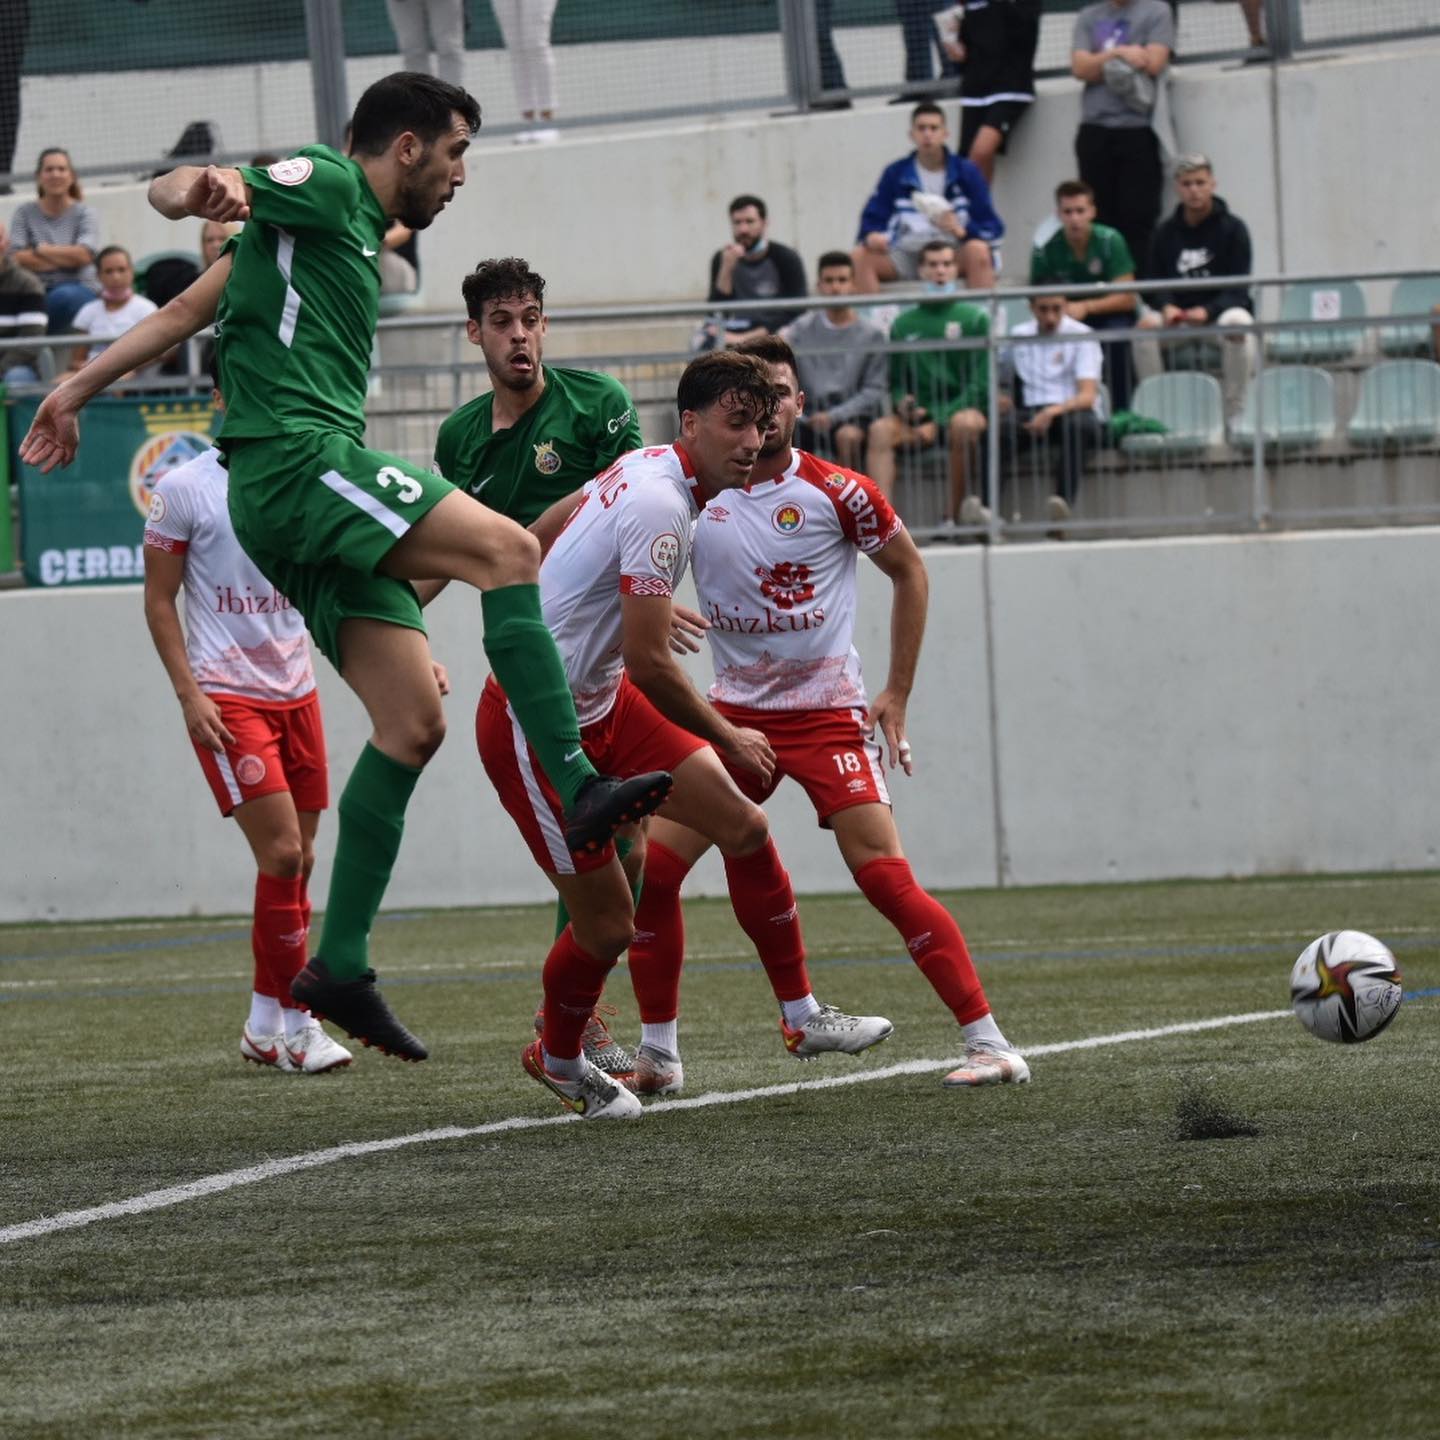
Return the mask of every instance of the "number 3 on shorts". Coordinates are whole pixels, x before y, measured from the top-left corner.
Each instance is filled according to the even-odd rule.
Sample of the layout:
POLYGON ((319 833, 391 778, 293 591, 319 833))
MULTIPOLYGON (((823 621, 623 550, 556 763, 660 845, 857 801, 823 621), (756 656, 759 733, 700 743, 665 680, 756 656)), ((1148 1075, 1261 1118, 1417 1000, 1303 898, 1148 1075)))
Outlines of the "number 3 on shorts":
POLYGON ((412 504, 423 495, 423 486, 415 479, 396 466, 386 464, 376 474, 377 485, 387 489, 393 482, 397 487, 397 498, 404 504, 412 504))

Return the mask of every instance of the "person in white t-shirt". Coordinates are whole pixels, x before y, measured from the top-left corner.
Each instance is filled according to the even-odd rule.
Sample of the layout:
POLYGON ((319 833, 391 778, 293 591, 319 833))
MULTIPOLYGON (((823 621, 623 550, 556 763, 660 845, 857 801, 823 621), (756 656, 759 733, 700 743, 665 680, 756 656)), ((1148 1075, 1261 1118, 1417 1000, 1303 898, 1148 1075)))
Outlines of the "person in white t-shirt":
POLYGON ((1070 518, 1088 455, 1098 448, 1104 416, 1100 380, 1104 359, 1097 339, 1065 339, 1046 344, 1043 337, 1093 336, 1091 328, 1067 316, 1065 296, 1053 295, 1031 298, 1032 319, 1014 326, 1011 339, 1031 342, 1005 346, 1001 355, 1013 366, 1017 393, 1002 422, 1002 443, 1014 453, 1043 447, 1052 469, 1053 492, 1047 499, 1047 518, 1056 525, 1070 518))
MULTIPOLYGON (((726 766, 767 781, 775 763, 770 745, 758 731, 731 723, 696 692, 671 650, 674 589, 687 568, 695 520, 720 495, 747 483, 776 401, 765 367, 753 358, 721 350, 700 356, 686 367, 676 392, 681 435, 676 444, 628 452, 574 496, 559 500, 534 526, 543 539, 564 523, 540 567, 541 605, 573 692, 585 754, 619 776, 668 770, 674 782, 660 812, 697 831, 722 852, 735 915, 756 946, 781 1008, 781 1030, 788 1049, 804 1058, 825 1051, 856 1053, 887 1037, 893 1026, 881 1017, 852 1017, 817 1002, 811 993, 793 890, 771 839, 764 811, 739 791, 726 766)), ((545 959, 543 1035, 522 1052, 523 1069, 584 1118, 630 1118, 642 1112, 637 1096, 586 1058, 581 1041, 610 971, 634 939, 634 901, 612 841, 598 852, 572 854, 565 845, 561 807, 494 676, 487 680, 477 716, 477 743, 486 771, 533 856, 555 887, 571 918, 545 959)))
MULTIPOLYGON (((959 927, 947 909, 920 887, 901 846, 885 776, 886 762, 910 775, 914 758, 906 734, 906 713, 926 618, 928 579, 922 557, 883 493, 871 479, 793 447, 794 430, 805 405, 792 350, 781 337, 764 337, 738 348, 765 361, 780 399, 749 485, 701 513, 694 541, 694 577, 715 667, 710 701, 728 722, 763 733, 776 755, 774 770, 765 779, 731 768, 732 779, 750 799, 763 804, 787 774, 805 789, 865 897, 899 932, 916 964, 962 1028, 966 1058, 943 1082, 955 1087, 1027 1082, 1030 1068, 997 1026, 959 927), (854 641, 857 561, 862 553, 892 581, 890 669, 883 691, 869 704, 854 641)), ((684 940, 680 893, 685 876, 710 846, 704 836, 662 810, 650 823, 645 874, 629 963, 644 1026, 636 1061, 636 1089, 675 1094, 682 1080, 676 1032, 684 940)))
MULTIPOLYGON (((134 291, 134 269, 131 257, 124 247, 113 245, 101 250, 95 259, 102 294, 81 307, 75 314, 71 327, 100 343, 118 338, 156 310, 156 304, 134 291)), ((86 347, 77 347, 72 354, 70 369, 73 373, 103 351, 105 345, 97 343, 86 347)), ((157 364, 133 373, 148 374, 158 369, 157 364)))
POLYGON ((350 1064, 352 1056, 291 1000, 290 983, 306 962, 311 906, 307 889, 320 813, 328 804, 327 766, 319 703, 304 621, 293 605, 268 582, 238 544, 228 514, 228 475, 212 447, 161 477, 153 492, 144 534, 144 608, 152 640, 175 690, 194 749, 223 816, 234 816, 256 862, 252 939, 254 974, 250 1011, 242 1030, 240 1052, 244 1060, 283 1072, 322 1073, 350 1064), (175 600, 183 587, 186 621, 183 630, 175 600))

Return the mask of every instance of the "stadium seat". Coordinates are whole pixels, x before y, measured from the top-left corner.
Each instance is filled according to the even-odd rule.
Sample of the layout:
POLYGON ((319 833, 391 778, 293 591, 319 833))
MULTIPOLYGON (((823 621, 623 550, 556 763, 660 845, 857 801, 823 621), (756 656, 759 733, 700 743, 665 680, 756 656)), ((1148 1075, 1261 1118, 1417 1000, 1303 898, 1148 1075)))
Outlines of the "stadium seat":
POLYGON ((1431 443, 1440 438, 1440 364, 1425 360, 1393 360, 1377 364, 1365 373, 1356 410, 1347 429, 1351 442, 1358 445, 1411 444, 1431 443))
POLYGON ((1336 429, 1334 382, 1326 371, 1311 366, 1286 366, 1265 370, 1251 385, 1247 392, 1242 415, 1232 428, 1231 441, 1243 450, 1253 446, 1258 420, 1263 445, 1290 448, 1317 445, 1334 438, 1336 429))
MULTIPOLYGON (((1363 294, 1358 284, 1350 279, 1290 285, 1282 295, 1279 321, 1310 322, 1321 318, 1363 323, 1368 313, 1363 294)), ((1280 330, 1269 335, 1267 353, 1278 362, 1326 363, 1349 360, 1359 347, 1363 331, 1361 323, 1290 331, 1280 330)))
MULTIPOLYGON (((1429 315, 1440 302, 1440 275, 1405 278, 1397 282, 1391 298, 1389 314, 1393 316, 1429 315)), ((1380 346, 1383 353, 1390 356, 1431 356, 1433 352, 1432 327, 1427 323, 1416 321, 1410 323, 1384 327, 1379 330, 1380 346)))
POLYGON ((1193 372, 1170 372, 1144 379, 1133 393, 1130 407, 1133 412, 1165 425, 1166 433, 1142 433, 1125 436, 1120 443, 1121 451, 1132 454, 1169 455, 1197 452, 1224 440, 1222 392, 1219 382, 1210 375, 1193 372))

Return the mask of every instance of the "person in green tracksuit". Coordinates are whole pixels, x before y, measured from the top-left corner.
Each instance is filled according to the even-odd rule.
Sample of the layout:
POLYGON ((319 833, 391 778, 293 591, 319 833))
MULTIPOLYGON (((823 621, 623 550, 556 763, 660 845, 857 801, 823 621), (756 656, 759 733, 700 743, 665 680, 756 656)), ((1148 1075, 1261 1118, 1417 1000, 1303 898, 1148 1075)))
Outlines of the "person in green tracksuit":
POLYGON ((369 967, 369 933, 390 878, 414 784, 444 735, 444 719, 414 581, 446 576, 480 589, 485 653, 564 808, 566 845, 578 852, 605 846, 617 827, 655 809, 669 789, 663 773, 621 781, 597 775, 585 756, 565 671, 539 609, 538 546, 519 526, 477 504, 433 472, 364 447, 364 407, 380 295, 379 255, 391 220, 419 229, 429 226, 465 179, 464 153, 480 124, 479 106, 465 90, 427 75, 399 72, 372 83, 353 111, 348 154, 313 145, 267 167, 181 166, 151 183, 150 203, 166 217, 247 222, 234 248, 177 299, 134 329, 49 397, 25 443, 47 468, 74 456, 77 410, 110 379, 216 321, 216 359, 228 405, 218 442, 228 468, 231 521, 247 553, 303 614, 313 637, 365 705, 373 730, 341 797, 336 852, 321 944, 291 985, 294 998, 385 1053, 422 1061, 429 1052, 391 1012, 369 967))
MULTIPOLYGON (((454 411, 440 426, 435 448, 435 469, 453 484, 521 525, 531 527, 555 502, 574 494, 621 456, 643 445, 634 401, 620 381, 604 373, 543 364, 543 351, 548 325, 544 309, 545 279, 520 258, 483 259, 463 281, 468 337, 484 354, 491 389, 454 411)), ((598 1013, 586 1028, 582 1044, 589 1060, 622 1082, 633 1074, 633 1058, 611 1035, 598 1013)), ((637 892, 643 865, 643 846, 637 833, 616 835, 617 850, 637 892)), ((557 935, 569 918, 562 901, 558 906, 557 935)))
POLYGON ((989 373, 986 350, 932 349, 935 343, 988 336, 988 317, 982 308, 953 298, 959 272, 953 247, 946 241, 931 241, 922 250, 919 263, 920 280, 935 297, 899 314, 891 328, 891 342, 916 344, 914 351, 891 354, 892 414, 873 420, 869 430, 866 470, 888 499, 893 493, 897 450, 925 449, 945 437, 950 483, 945 528, 989 523, 990 513, 980 497, 968 492, 968 476, 976 469, 978 440, 985 431, 989 373))

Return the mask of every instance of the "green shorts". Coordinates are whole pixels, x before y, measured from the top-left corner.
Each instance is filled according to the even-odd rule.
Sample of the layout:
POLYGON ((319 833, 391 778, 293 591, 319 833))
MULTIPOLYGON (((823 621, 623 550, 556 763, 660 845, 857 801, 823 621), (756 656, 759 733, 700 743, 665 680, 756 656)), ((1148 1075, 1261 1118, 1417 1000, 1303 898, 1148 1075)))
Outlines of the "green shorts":
POLYGON ((381 452, 372 451, 338 432, 306 432, 273 437, 221 441, 229 477, 229 511, 238 539, 259 568, 302 614, 318 648, 340 669, 339 630, 346 618, 371 618, 425 632, 421 608, 411 584, 376 571, 388 552, 426 512, 456 488, 438 475, 381 452))

